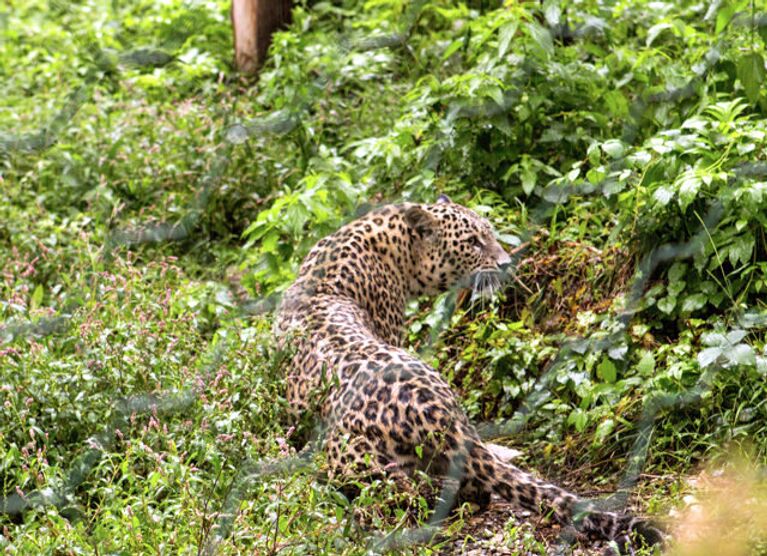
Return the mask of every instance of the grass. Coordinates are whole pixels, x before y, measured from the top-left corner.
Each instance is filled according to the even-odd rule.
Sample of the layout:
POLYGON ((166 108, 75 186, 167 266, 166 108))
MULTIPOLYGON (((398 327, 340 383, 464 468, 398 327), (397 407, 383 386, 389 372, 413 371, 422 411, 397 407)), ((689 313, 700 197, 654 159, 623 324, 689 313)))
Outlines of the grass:
MULTIPOLYGON (((270 60, 256 80, 239 76, 232 69, 228 2, 33 2, 0 7, 0 348, 0 548, 15 554, 158 553, 360 554, 430 519, 426 499, 405 497, 386 482, 367 485, 353 502, 322 480, 322 454, 299 459, 296 425, 289 420, 271 332, 271 310, 309 246, 369 205, 404 199, 430 201, 440 191, 486 215, 517 258, 516 274, 495 303, 476 303, 455 293, 410 307, 408 343, 450 380, 472 420, 486 424, 512 419, 501 440, 524 451, 519 463, 586 495, 607 496, 625 478, 638 478, 629 505, 694 532, 673 550, 685 555, 727 542, 738 555, 762 551, 760 473, 732 463, 741 451, 757 471, 765 461, 764 256, 764 90, 753 97, 752 78, 740 69, 765 42, 759 17, 746 34, 750 6, 631 2, 612 7, 585 0, 560 9, 553 3, 361 2, 297 2, 292 27, 275 35, 270 60), (696 480, 728 468, 723 483, 696 480), (629 468, 632 454, 644 460, 638 475, 629 468), (652 429, 647 446, 639 432, 652 429), (734 509, 731 499, 750 500, 734 509)), ((546 553, 558 540, 558 529, 500 506, 484 514, 464 506, 444 526, 440 536, 398 550, 425 554, 502 546, 519 552, 546 553)))

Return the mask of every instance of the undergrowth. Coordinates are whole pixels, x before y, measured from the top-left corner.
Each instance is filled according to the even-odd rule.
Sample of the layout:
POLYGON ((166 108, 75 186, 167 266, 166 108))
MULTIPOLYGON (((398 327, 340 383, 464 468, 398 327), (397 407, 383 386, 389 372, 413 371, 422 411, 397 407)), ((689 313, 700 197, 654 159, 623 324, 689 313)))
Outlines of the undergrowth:
MULTIPOLYGON (((631 504, 663 518, 694 488, 683 479, 705 465, 725 465, 739 451, 763 465, 767 447, 763 296, 767 283, 764 51, 767 21, 754 2, 469 2, 385 0, 297 1, 290 27, 275 34, 268 61, 256 79, 238 75, 231 66, 229 2, 12 1, 0 9, 0 461, 2 548, 9 553, 237 553, 354 554, 381 548, 432 514, 423 498, 400 504, 391 484, 375 483, 352 502, 320 479, 323 463, 319 454, 296 470, 279 466, 296 455, 270 334, 270 313, 310 246, 370 206, 404 200, 431 202, 441 192, 487 216, 515 257, 514 270, 494 303, 450 291, 435 302, 412 304, 407 332, 410 345, 450 379, 470 416, 525 452, 520 462, 585 494, 602 496, 632 478, 640 482, 631 504)), ((463 507, 433 539, 419 538, 414 551, 454 550, 459 539, 480 537, 471 508, 463 507)), ((531 532, 523 517, 504 514, 495 543, 542 554, 557 536, 531 532)))

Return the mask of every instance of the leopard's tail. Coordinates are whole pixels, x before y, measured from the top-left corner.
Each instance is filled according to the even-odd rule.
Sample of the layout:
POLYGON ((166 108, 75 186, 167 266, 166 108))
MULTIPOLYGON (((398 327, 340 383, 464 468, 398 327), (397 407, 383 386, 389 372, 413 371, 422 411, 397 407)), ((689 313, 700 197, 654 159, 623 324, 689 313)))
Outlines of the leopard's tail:
POLYGON ((482 469, 481 476, 490 483, 483 486, 519 508, 546 515, 551 515, 559 524, 572 525, 581 532, 609 540, 615 540, 624 545, 629 542, 633 545, 642 544, 650 546, 662 543, 663 536, 659 528, 645 519, 628 514, 600 510, 595 507, 594 503, 583 499, 559 487, 534 477, 502 459, 482 442, 478 442, 470 453, 469 469, 482 469), (476 462, 477 457, 482 461, 476 462))

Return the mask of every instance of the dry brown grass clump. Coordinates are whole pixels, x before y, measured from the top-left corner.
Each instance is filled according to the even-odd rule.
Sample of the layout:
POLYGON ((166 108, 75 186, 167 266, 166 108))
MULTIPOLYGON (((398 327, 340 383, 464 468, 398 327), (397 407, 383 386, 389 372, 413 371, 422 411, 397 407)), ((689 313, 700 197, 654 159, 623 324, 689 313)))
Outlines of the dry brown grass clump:
POLYGON ((521 320, 537 324, 544 330, 569 330, 576 322, 576 316, 583 311, 604 312, 610 308, 616 296, 626 291, 634 268, 634 262, 627 248, 615 245, 600 249, 584 242, 570 241, 549 241, 545 234, 534 237, 525 254, 516 266, 512 283, 507 291, 507 301, 503 308, 505 315, 514 320, 521 320))
POLYGON ((674 542, 669 552, 672 556, 746 556, 767 554, 767 481, 763 472, 746 462, 741 461, 725 470, 705 471, 690 481, 697 494, 686 497, 687 507, 678 514, 679 518, 673 529, 674 542))

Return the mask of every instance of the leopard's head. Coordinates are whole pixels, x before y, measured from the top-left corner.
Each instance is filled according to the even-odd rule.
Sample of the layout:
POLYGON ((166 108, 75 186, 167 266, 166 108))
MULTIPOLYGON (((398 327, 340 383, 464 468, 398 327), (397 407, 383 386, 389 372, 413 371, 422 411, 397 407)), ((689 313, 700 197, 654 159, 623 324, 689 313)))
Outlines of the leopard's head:
POLYGON ((491 295, 499 285, 501 276, 511 260, 508 254, 497 241, 492 227, 489 222, 470 209, 453 202, 443 194, 433 205, 414 205, 406 209, 404 217, 413 234, 416 266, 414 280, 414 291, 420 294, 435 294, 453 287, 471 287, 476 294, 484 296, 491 295))

